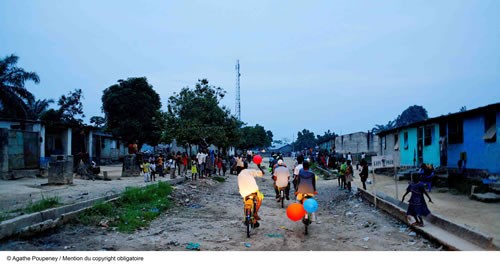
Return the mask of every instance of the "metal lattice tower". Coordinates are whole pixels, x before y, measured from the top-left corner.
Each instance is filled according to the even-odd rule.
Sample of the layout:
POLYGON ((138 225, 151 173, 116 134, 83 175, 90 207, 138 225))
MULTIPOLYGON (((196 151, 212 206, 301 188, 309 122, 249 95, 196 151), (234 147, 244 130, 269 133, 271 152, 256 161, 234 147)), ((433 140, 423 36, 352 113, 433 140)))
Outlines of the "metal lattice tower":
POLYGON ((239 60, 237 60, 237 63, 235 67, 236 71, 236 115, 239 121, 240 119, 241 121, 241 114, 240 95, 240 75, 241 77, 240 71, 240 67, 239 60))

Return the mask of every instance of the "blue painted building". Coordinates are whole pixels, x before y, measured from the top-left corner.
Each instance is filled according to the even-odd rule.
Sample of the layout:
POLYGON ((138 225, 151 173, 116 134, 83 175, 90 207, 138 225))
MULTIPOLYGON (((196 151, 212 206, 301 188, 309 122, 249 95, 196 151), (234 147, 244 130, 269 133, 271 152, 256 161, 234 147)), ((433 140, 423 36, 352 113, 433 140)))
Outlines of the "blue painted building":
POLYGON ((498 132, 500 128, 500 103, 476 109, 447 116, 447 125, 448 144, 447 159, 448 167, 453 168, 458 168, 459 160, 463 159, 462 163, 466 168, 473 169, 486 169, 491 173, 500 174, 500 143, 498 137, 498 132))
MULTIPOLYGON (((412 166, 417 166, 422 163, 432 164, 436 167, 443 166, 450 168, 458 168, 459 162, 467 168, 485 170, 496 174, 500 173, 500 143, 497 138, 500 127, 500 103, 490 105, 466 111, 433 118, 411 124, 406 126, 384 131, 379 133, 380 142, 386 142, 389 136, 397 138, 394 142, 394 147, 389 146, 392 156, 399 155, 401 167, 412 166)), ((378 155, 385 155, 387 147, 382 143, 378 155)))

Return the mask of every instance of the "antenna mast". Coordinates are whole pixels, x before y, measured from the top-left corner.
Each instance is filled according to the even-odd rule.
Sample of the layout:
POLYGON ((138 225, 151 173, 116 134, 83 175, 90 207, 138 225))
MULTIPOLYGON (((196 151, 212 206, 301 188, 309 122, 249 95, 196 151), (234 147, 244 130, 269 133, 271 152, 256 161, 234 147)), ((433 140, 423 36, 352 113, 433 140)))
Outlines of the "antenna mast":
POLYGON ((240 95, 240 75, 241 77, 240 71, 240 67, 239 60, 237 60, 237 63, 235 67, 236 71, 236 115, 239 121, 240 119, 241 121, 241 114, 240 95))

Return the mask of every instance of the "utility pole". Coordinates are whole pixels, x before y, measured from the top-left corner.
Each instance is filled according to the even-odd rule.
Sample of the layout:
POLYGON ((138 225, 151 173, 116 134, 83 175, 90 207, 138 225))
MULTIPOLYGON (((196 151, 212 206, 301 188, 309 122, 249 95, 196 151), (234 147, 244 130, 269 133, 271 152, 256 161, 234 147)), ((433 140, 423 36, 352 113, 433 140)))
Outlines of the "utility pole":
POLYGON ((236 108, 236 115, 239 121, 240 120, 241 122, 241 113, 240 94, 240 75, 241 77, 240 71, 240 67, 239 60, 237 60, 237 63, 235 67, 236 71, 236 105, 235 110, 236 108))

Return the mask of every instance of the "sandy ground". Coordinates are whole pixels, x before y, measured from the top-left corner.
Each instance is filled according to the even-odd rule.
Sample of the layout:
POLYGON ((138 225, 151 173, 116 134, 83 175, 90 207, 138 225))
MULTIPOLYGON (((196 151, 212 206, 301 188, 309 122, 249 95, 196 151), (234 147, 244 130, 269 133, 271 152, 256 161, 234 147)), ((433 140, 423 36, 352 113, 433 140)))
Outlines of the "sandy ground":
MULTIPOLYGON (((250 238, 246 238, 246 231, 243 222, 243 203, 238 191, 236 176, 232 175, 226 176, 226 182, 220 183, 209 179, 177 185, 174 194, 176 206, 151 223, 150 227, 131 234, 123 234, 108 228, 70 224, 42 235, 25 240, 14 239, 0 243, 0 250, 83 250, 117 250, 148 251, 159 250, 176 251, 189 250, 186 246, 198 244, 200 250, 219 251, 293 251, 302 250, 325 251, 412 251, 416 250, 433 251, 439 249, 437 245, 415 234, 403 223, 378 210, 358 197, 337 189, 337 180, 319 180, 317 200, 320 205, 317 214, 320 223, 312 223, 309 229, 309 235, 305 236, 303 223, 290 221, 286 215, 286 206, 284 210, 274 199, 274 192, 269 173, 257 181, 265 197, 260 213, 262 218, 260 227, 253 231, 250 238)), ((287 159, 288 167, 292 168, 292 160, 287 159)), ((295 201, 286 201, 287 205, 295 201)))
MULTIPOLYGON (((431 193, 429 193, 434 203, 428 203, 428 207, 432 213, 441 216, 454 222, 468 227, 483 234, 494 237, 494 244, 500 245, 500 210, 500 203, 485 203, 470 199, 465 195, 459 195, 450 193, 448 188, 433 188, 431 193)), ((390 196, 400 200, 405 192, 408 185, 408 180, 397 181, 397 188, 393 178, 389 176, 379 175, 375 175, 375 184, 367 184, 367 191, 373 192, 375 187, 378 192, 383 192, 390 196), (396 188, 398 194, 396 196, 396 188)), ((362 186, 358 172, 354 173, 357 177, 354 180, 356 186, 362 186)), ((410 195, 407 195, 405 201, 407 202, 410 195)), ((373 179, 373 175, 370 175, 369 179, 373 179)))
MULTIPOLYGON (((143 186, 146 184, 141 177, 132 177, 120 178, 121 174, 122 164, 109 166, 103 167, 100 176, 102 176, 102 171, 108 171, 109 178, 113 181, 105 181, 99 180, 93 181, 85 179, 75 178, 72 185, 47 185, 48 181, 46 178, 24 178, 16 180, 6 181, 0 181, 0 210, 4 213, 11 212, 25 207, 31 202, 39 201, 43 197, 59 197, 61 204, 70 204, 121 192, 128 186, 143 186)), ((13 216, 20 214, 18 212, 10 213, 13 216)))

